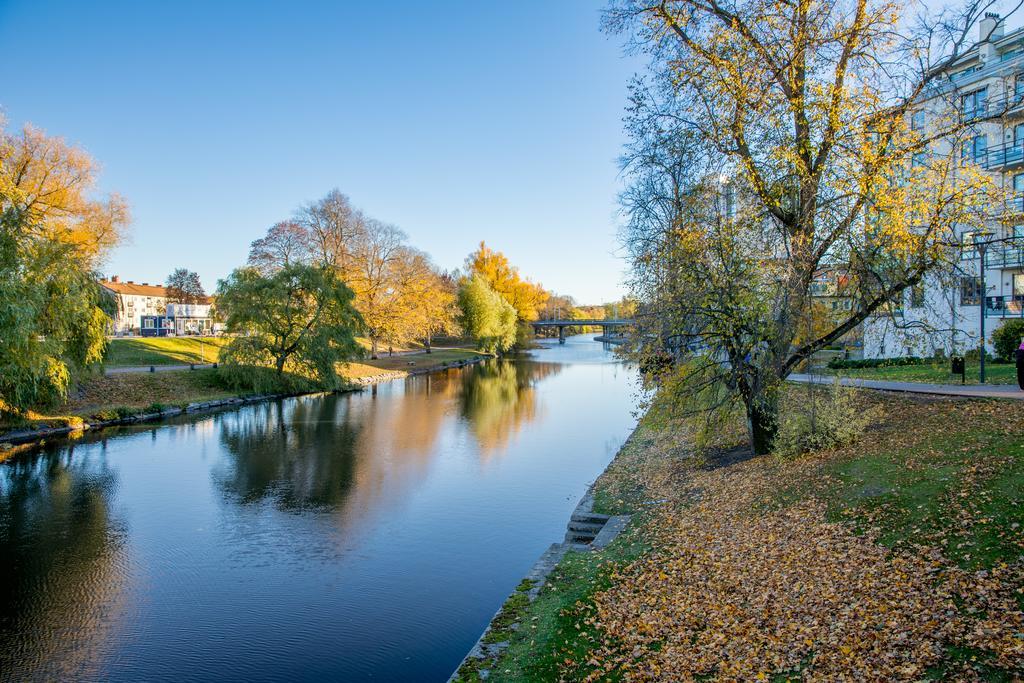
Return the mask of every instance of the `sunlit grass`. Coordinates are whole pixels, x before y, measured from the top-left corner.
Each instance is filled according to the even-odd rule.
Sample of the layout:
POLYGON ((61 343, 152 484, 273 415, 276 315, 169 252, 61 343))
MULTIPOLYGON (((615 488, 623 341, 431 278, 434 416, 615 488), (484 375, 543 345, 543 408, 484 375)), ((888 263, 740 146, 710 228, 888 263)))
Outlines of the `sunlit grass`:
MULTIPOLYGON (((897 381, 954 384, 962 382, 959 375, 950 374, 950 365, 948 361, 943 363, 901 366, 831 370, 827 369, 821 372, 845 377, 887 381, 897 381)), ((1015 365, 1000 363, 986 363, 986 382, 992 384, 1016 384, 1015 365)), ((966 380, 968 384, 977 384, 979 377, 979 364, 975 362, 966 365, 966 380)))
POLYGON ((149 338, 119 338, 110 341, 105 361, 106 367, 124 367, 158 365, 167 365, 217 362, 221 348, 230 341, 230 337, 153 337, 149 338))

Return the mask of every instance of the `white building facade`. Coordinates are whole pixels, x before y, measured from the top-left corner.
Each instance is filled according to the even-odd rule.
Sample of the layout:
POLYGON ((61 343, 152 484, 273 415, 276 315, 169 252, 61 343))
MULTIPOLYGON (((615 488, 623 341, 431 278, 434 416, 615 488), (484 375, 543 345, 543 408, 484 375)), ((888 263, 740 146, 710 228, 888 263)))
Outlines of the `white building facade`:
POLYGON ((107 280, 101 280, 100 284, 114 299, 116 305, 110 332, 116 336, 178 336, 192 334, 209 334, 215 331, 210 300, 194 304, 171 303, 165 287, 142 282, 122 281, 116 275, 107 280))
POLYGON ((950 117, 950 103, 958 109, 955 115, 972 123, 963 141, 934 143, 928 154, 950 154, 987 172, 1006 198, 987 209, 984 226, 964 226, 958 233, 964 247, 959 263, 948 273, 929 275, 921 285, 903 292, 903 300, 884 315, 875 315, 863 323, 864 357, 871 358, 960 354, 979 347, 981 325, 984 314, 986 346, 991 353, 991 333, 1008 319, 1024 317, 1024 28, 1005 35, 999 15, 987 14, 979 25, 979 42, 950 67, 941 92, 912 109, 910 127, 927 131, 932 122, 950 117), (981 268, 981 251, 985 251, 985 269, 981 268), (982 248, 971 246, 978 241, 989 245, 982 248))

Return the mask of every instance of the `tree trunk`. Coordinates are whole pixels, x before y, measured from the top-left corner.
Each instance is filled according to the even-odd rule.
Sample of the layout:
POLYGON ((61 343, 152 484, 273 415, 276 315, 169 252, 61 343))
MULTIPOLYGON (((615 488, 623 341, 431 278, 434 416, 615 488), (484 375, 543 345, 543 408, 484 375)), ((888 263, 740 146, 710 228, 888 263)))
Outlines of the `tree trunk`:
POLYGON ((276 371, 278 376, 283 376, 283 370, 286 360, 286 356, 281 354, 276 360, 276 371))
POLYGON ((425 338, 425 352, 428 354, 432 353, 431 344, 431 335, 432 334, 428 333, 425 338))
POLYGON ((770 452, 778 430, 778 399, 774 392, 767 396, 755 396, 748 400, 746 407, 749 439, 751 447, 755 455, 763 455, 770 452))
POLYGON ((378 347, 377 340, 374 336, 370 338, 371 344, 371 359, 378 360, 378 347))

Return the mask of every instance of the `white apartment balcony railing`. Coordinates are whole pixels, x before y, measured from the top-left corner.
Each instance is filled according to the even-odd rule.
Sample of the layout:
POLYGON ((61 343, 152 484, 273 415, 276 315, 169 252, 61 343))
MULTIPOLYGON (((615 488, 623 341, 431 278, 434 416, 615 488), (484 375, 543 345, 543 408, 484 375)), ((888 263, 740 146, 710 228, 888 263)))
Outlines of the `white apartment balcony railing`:
POLYGON ((1013 91, 995 95, 971 106, 960 106, 958 110, 963 122, 969 122, 984 119, 991 119, 1015 113, 1024 113, 1024 92, 1013 91))
POLYGON ((990 247, 986 254, 986 266, 989 268, 1020 268, 1024 267, 1024 245, 1016 244, 998 247, 990 247))
POLYGON ((1024 191, 1018 193, 1014 193, 1006 197, 1002 200, 994 203, 989 214, 994 217, 1004 217, 1011 216, 1015 214, 1024 214, 1024 191))
POLYGON ((992 296, 986 297, 985 307, 986 317, 995 317, 1004 318, 1017 317, 1024 318, 1024 295, 1008 295, 1004 296, 992 296))
POLYGON ((974 163, 985 170, 1008 169, 1024 166, 1024 141, 1013 141, 989 147, 977 154, 968 154, 960 158, 974 163))

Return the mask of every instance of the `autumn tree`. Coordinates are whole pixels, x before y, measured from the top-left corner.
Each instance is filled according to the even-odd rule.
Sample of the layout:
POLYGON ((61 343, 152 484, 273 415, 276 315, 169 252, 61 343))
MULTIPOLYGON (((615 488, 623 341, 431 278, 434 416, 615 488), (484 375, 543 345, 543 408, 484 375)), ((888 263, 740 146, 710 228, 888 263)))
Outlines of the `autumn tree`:
POLYGON ((488 281, 478 274, 465 278, 459 289, 458 298, 461 325, 465 333, 476 341, 478 349, 492 353, 499 353, 509 350, 516 343, 517 325, 517 311, 508 301, 492 288, 488 281))
POLYGON ((333 268, 293 264, 265 276, 253 267, 237 269, 218 284, 217 301, 228 331, 236 335, 220 355, 227 375, 237 383, 252 386, 258 390, 296 386, 313 379, 320 388, 334 389, 341 385, 336 365, 359 355, 360 349, 354 338, 362 329, 362 321, 352 302, 354 294, 338 279, 333 268), (260 369, 273 367, 275 378, 269 383, 260 369))
POLYGON ((367 227, 368 218, 351 205, 350 199, 335 188, 322 198, 305 205, 297 212, 296 221, 306 233, 310 259, 318 264, 335 268, 343 281, 348 281, 358 267, 356 261, 359 251, 365 240, 371 237, 371 229, 379 238, 379 226, 367 227))
POLYGON ((364 234, 355 246, 347 281, 355 293, 357 307, 363 317, 371 346, 371 357, 376 359, 381 343, 399 344, 408 334, 407 319, 413 302, 406 296, 407 291, 402 285, 415 275, 409 272, 417 266, 413 262, 413 256, 405 244, 406 235, 395 226, 371 219, 366 221, 364 234))
POLYGON ((457 298, 458 290, 457 280, 454 275, 440 270, 427 260, 423 268, 418 270, 418 276, 410 285, 410 299, 416 303, 413 325, 416 331, 416 337, 422 339, 427 353, 431 353, 432 338, 437 335, 454 334, 458 329, 458 319, 459 311, 457 298))
POLYGON ((86 153, 27 125, 19 134, 0 132, 0 411, 20 412, 40 402, 65 398, 73 373, 101 361, 106 348, 105 332, 109 319, 104 310, 104 298, 97 281, 96 269, 123 234, 129 220, 125 202, 115 195, 104 200, 92 198, 97 166, 86 153))
POLYGON ((279 269, 295 264, 309 263, 311 255, 311 237, 309 231, 297 221, 291 220, 277 222, 268 230, 266 235, 252 242, 247 262, 266 276, 279 269))
POLYGON ((196 272, 183 268, 178 268, 169 275, 165 284, 168 299, 170 303, 195 304, 206 301, 206 295, 201 283, 199 276, 196 272))
POLYGON ((623 197, 627 220, 624 234, 633 264, 633 290, 643 319, 636 340, 652 354, 672 350, 680 359, 676 399, 689 411, 718 411, 739 404, 746 414, 751 445, 757 454, 769 451, 779 422, 779 390, 784 379, 815 352, 849 332, 931 272, 957 259, 958 226, 976 225, 991 188, 976 168, 958 166, 953 153, 970 128, 953 114, 936 118, 930 132, 913 129, 908 118, 914 103, 941 93, 955 99, 955 86, 936 82, 961 48, 981 6, 973 5, 955 21, 933 23, 928 31, 910 30, 913 21, 898 3, 881 0, 843 0, 833 3, 744 0, 726 3, 703 0, 621 0, 607 12, 607 28, 625 34, 631 48, 650 57, 652 77, 634 85, 628 123, 631 140, 623 163, 631 184, 623 197), (816 273, 831 266, 847 270, 852 308, 817 330, 808 322, 813 313, 810 286, 816 273))
POLYGON ((0 143, 0 162, 3 166, 9 205, 22 215, 23 230, 34 238, 44 238, 73 247, 77 256, 90 267, 96 267, 120 241, 129 222, 128 210, 124 199, 115 194, 101 200, 91 196, 99 166, 87 153, 66 143, 62 138, 47 136, 42 130, 26 125, 19 134, 3 133, 0 143))
POLYGON ((469 276, 479 275, 500 295, 515 308, 519 320, 527 322, 537 319, 538 313, 548 299, 549 294, 542 286, 520 276, 518 269, 512 265, 503 253, 491 249, 482 241, 478 249, 466 258, 466 271, 469 276))

